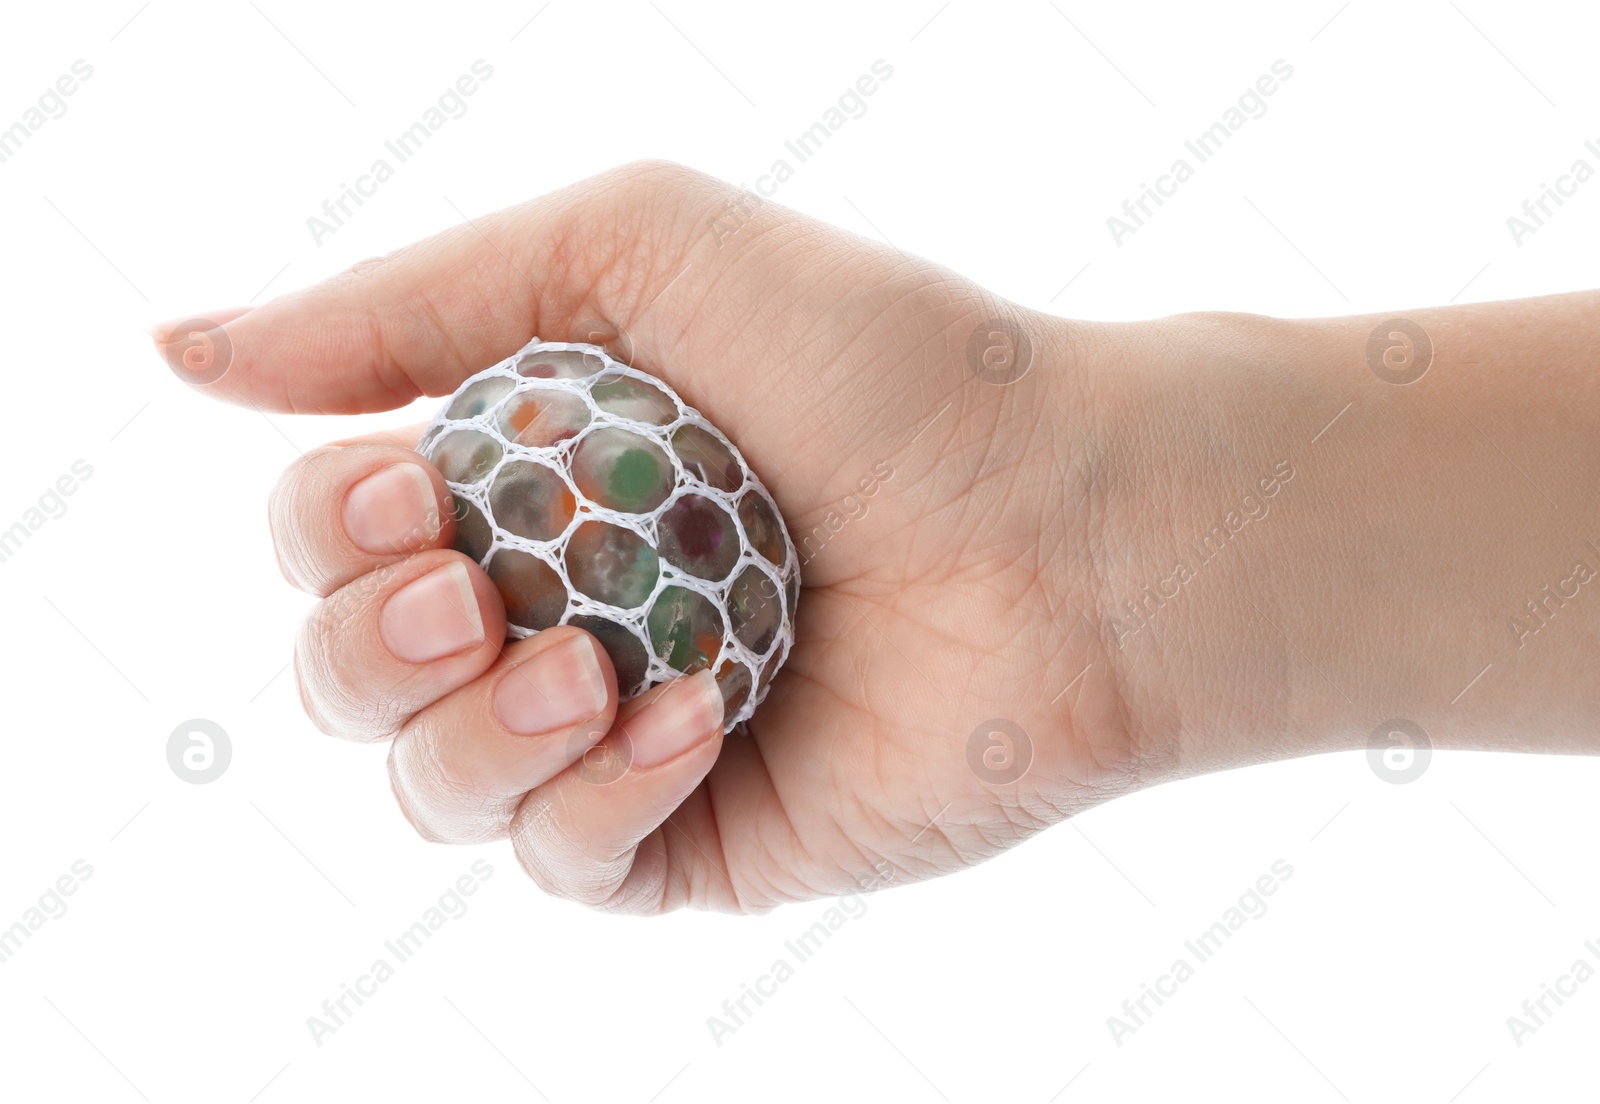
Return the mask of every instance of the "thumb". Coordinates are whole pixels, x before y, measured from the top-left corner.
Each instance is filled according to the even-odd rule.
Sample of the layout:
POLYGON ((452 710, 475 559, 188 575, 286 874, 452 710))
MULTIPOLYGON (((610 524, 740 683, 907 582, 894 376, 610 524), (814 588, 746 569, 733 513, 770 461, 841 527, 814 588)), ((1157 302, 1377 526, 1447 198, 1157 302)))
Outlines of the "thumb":
MULTIPOLYGON (((534 337, 606 344, 633 330, 643 314, 685 272, 682 257, 696 245, 695 223, 707 230, 738 189, 678 165, 644 161, 615 170, 532 201, 476 219, 263 305, 201 313, 151 328, 158 348, 178 378, 218 398, 271 411, 348 414, 397 408, 422 395, 447 395, 467 376, 516 351, 534 337)), ((716 264, 705 262, 677 289, 681 295, 716 279, 716 264)), ((663 304, 656 317, 671 317, 663 304)))

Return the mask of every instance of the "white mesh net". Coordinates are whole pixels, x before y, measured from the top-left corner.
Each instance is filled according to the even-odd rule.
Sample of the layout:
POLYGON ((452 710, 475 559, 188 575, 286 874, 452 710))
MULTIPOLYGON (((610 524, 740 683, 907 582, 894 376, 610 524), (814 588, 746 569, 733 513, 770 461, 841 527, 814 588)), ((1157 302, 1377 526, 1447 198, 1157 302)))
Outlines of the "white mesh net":
POLYGON ((456 548, 481 563, 506 601, 511 635, 522 638, 560 623, 593 631, 613 660, 623 700, 672 677, 711 666, 723 693, 727 730, 751 716, 791 648, 799 578, 797 554, 771 497, 731 442, 660 380, 613 359, 598 345, 533 341, 512 357, 466 380, 430 423, 417 449, 438 467, 456 496, 456 548))

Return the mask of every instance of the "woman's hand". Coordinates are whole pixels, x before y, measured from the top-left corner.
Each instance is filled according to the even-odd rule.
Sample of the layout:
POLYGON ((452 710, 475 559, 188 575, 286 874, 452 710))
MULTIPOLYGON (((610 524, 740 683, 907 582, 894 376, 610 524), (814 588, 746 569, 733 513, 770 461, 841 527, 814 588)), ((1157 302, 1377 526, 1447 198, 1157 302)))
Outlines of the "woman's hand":
POLYGON ((720 699, 707 673, 684 677, 619 707, 611 664, 587 633, 563 627, 507 644, 503 603, 486 574, 455 550, 449 492, 439 472, 412 451, 420 426, 336 443, 309 453, 287 471, 271 499, 272 534, 287 578, 322 599, 296 642, 296 669, 306 710, 325 732, 358 740, 393 739, 389 774, 401 809, 426 838, 469 843, 509 835, 523 867, 547 891, 603 908, 649 914, 686 905, 740 911, 937 875, 978 861, 1127 786, 1139 765, 1106 656, 1096 590, 1096 419, 1082 362, 1097 333, 1016 308, 942 268, 821 224, 675 165, 632 165, 447 232, 257 308, 158 335, 177 373, 217 397, 279 412, 345 414, 399 408, 421 395, 440 396, 533 338, 592 341, 665 380, 730 435, 774 494, 801 555, 803 586, 794 651, 748 728, 723 736, 720 699), (226 352, 222 363, 181 355, 197 345, 226 352))

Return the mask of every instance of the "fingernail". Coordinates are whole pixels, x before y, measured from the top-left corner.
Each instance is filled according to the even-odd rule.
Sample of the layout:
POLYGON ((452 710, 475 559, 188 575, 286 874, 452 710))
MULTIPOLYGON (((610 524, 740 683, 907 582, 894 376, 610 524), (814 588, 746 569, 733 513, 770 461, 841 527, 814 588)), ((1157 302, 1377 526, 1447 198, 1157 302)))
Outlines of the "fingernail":
POLYGON ((722 728, 723 706, 721 694, 710 669, 705 669, 672 684, 621 725, 631 744, 633 764, 646 769, 668 761, 705 741, 722 728))
POLYGON ((188 336, 187 331, 193 328, 197 322, 205 322, 204 330, 214 329, 239 318, 253 310, 255 306, 241 306, 200 312, 149 325, 145 331, 160 345, 170 344, 174 339, 188 336), (180 334, 173 333, 181 326, 187 332, 180 334))
POLYGON ((595 646, 587 636, 577 635, 515 666, 501 679, 494 693, 493 710, 500 723, 515 734, 532 735, 564 728, 596 716, 605 708, 608 694, 605 679, 597 658, 595 646))
POLYGON ((440 514, 437 496, 426 472, 416 463, 400 462, 381 469, 363 478, 350 489, 344 503, 343 520, 350 539, 365 552, 384 554, 416 550, 437 536, 440 530, 440 514))
POLYGON ((454 561, 407 584, 389 598, 380 615, 380 632, 386 646, 396 658, 408 663, 425 663, 458 653, 483 641, 484 631, 477 599, 465 563, 454 561))

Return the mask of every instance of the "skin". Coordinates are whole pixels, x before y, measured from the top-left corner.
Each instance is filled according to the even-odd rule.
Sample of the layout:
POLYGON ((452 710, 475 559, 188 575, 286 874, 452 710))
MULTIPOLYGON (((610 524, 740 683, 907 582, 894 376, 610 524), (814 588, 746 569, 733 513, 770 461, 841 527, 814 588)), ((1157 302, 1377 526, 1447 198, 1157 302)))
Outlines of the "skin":
POLYGON ((1386 316, 1290 322, 1242 315, 1191 315, 1138 324, 1071 323, 1003 301, 949 270, 804 217, 677 165, 641 162, 483 218, 259 307, 208 314, 227 337, 221 374, 182 367, 189 334, 158 326, 156 338, 179 374, 214 397, 277 412, 353 414, 440 396, 533 338, 594 341, 667 382, 733 438, 774 494, 805 560, 795 650, 748 729, 722 737, 720 709, 702 674, 617 706, 614 673, 585 633, 566 627, 504 645, 504 606, 486 575, 449 546, 454 532, 443 478, 411 450, 421 426, 334 443, 293 464, 272 494, 271 527, 286 577, 323 600, 296 641, 296 671, 309 716, 332 735, 391 742, 390 780, 405 816, 428 839, 469 843, 508 837, 523 868, 545 891, 602 909, 649 914, 686 906, 740 912, 939 875, 974 864, 1100 801, 1172 778, 1286 756, 1365 746, 1381 721, 1409 718, 1434 746, 1590 751, 1600 702, 1589 668, 1600 628, 1585 587, 1528 637, 1513 635, 1508 619, 1582 558, 1600 572, 1600 504, 1584 490, 1600 454, 1600 375, 1591 370, 1600 317, 1593 294, 1407 313, 1435 349, 1428 373, 1408 385, 1381 381, 1368 364, 1368 337, 1386 316), (391 602, 405 584, 448 565, 464 574, 422 621, 480 627, 482 638, 440 658, 411 663, 395 653, 391 602), (351 487, 397 462, 424 472, 405 539, 374 552, 351 539, 351 487), (1249 518, 1180 584, 1171 583, 1175 561, 1230 510, 1249 518), (581 720, 556 707, 582 656, 596 655, 602 695, 581 720), (515 732, 496 709, 504 682, 519 678, 553 688, 535 699, 515 732), (1149 584, 1161 592, 1140 624, 1126 611, 1149 584))

